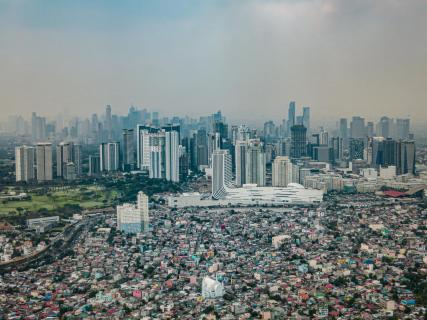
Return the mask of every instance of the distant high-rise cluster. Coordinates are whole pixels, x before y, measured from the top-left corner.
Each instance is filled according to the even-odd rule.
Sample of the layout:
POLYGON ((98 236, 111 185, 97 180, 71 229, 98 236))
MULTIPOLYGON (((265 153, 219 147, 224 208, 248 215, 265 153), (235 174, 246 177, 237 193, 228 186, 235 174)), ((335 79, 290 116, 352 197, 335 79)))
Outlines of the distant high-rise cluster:
POLYGON ((72 180, 88 176, 95 177, 123 172, 140 172, 153 179, 163 179, 176 183, 186 180, 189 174, 212 173, 216 159, 225 149, 231 172, 230 176, 234 186, 241 187, 245 185, 270 186, 285 186, 290 183, 301 183, 319 167, 329 166, 342 168, 351 165, 353 171, 368 167, 379 168, 396 167, 396 174, 415 174, 415 142, 410 131, 410 120, 406 118, 394 119, 383 115, 376 123, 359 116, 338 119, 336 128, 323 126, 314 128, 311 122, 310 107, 297 108, 296 101, 291 101, 284 112, 288 117, 278 122, 267 120, 260 129, 242 124, 229 125, 221 111, 196 119, 188 117, 161 117, 158 112, 150 112, 146 109, 140 110, 131 106, 127 115, 121 116, 114 114, 111 106, 107 105, 103 114, 95 114, 86 119, 59 117, 52 121, 33 113, 31 117, 31 130, 25 130, 25 120, 19 117, 13 119, 15 126, 14 131, 29 135, 28 143, 16 148, 16 181, 43 182, 57 179, 72 180))

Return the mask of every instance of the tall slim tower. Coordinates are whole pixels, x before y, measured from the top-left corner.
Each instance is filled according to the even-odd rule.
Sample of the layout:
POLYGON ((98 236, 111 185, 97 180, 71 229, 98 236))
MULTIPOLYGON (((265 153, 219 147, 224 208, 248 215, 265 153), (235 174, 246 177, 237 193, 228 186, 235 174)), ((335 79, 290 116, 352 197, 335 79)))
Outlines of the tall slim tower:
POLYGON ((134 133, 133 129, 123 129, 122 135, 123 137, 123 142, 122 146, 123 154, 122 160, 123 158, 123 170, 125 171, 129 171, 134 170, 135 163, 134 148, 134 133))
POLYGON ((295 113, 296 109, 295 105, 295 101, 291 101, 289 104, 288 113, 288 121, 287 125, 288 129, 288 135, 290 134, 291 130, 292 127, 296 124, 295 119, 295 113))
POLYGON ((258 140, 253 139, 249 141, 246 151, 246 165, 245 163, 246 169, 246 175, 245 179, 247 184, 257 184, 257 186, 265 186, 266 164, 266 158, 262 143, 258 140))
POLYGON ((163 128, 165 135, 165 158, 166 156, 165 162, 166 166, 165 170, 166 176, 166 180, 174 182, 179 182, 179 156, 180 134, 180 127, 171 125, 163 128))
POLYGON ((236 181, 236 186, 241 186, 246 183, 246 157, 247 141, 243 141, 237 140, 235 144, 235 159, 236 181))
POLYGON ((232 169, 231 156, 228 150, 215 150, 212 156, 212 199, 221 199, 227 194, 226 187, 232 187, 232 169))
POLYGON ((303 107, 303 118, 302 125, 307 128, 307 131, 310 132, 310 107, 303 107))
POLYGON ((275 158, 273 163, 272 170, 272 186, 275 187, 287 187, 288 184, 292 182, 292 164, 290 160, 287 156, 280 156, 275 158))
POLYGON ((35 151, 34 147, 25 146, 15 147, 15 163, 16 181, 25 181, 27 182, 35 179, 35 172, 34 168, 35 156, 35 151))
POLYGON ((307 156, 307 136, 306 138, 307 129, 302 125, 296 125, 291 128, 291 158, 299 158, 307 156))
POLYGON ((37 174, 37 181, 49 181, 53 179, 52 170, 52 143, 38 143, 36 147, 36 152, 37 174))

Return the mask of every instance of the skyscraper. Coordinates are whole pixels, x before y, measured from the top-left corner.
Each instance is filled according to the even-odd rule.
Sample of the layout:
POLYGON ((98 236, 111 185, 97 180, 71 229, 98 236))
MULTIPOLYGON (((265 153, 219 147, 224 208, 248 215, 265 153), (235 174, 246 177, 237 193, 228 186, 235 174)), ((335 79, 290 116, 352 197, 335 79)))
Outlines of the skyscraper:
POLYGON ((397 119, 396 122, 397 139, 407 139, 409 135, 410 127, 410 119, 397 119))
POLYGON ((109 105, 106 106, 105 117, 105 129, 107 132, 107 139, 112 139, 112 121, 111 106, 109 105))
POLYGON ((226 187, 232 187, 232 171, 231 156, 228 150, 215 150, 212 156, 212 198, 216 199, 220 199, 226 195, 226 187))
POLYGON ((149 231, 149 217, 148 198, 141 190, 137 197, 137 201, 136 205, 128 203, 121 205, 117 206, 117 228, 121 231, 128 234, 134 234, 149 231))
POLYGON ((118 142, 110 142, 108 143, 107 154, 107 171, 118 171, 120 168, 120 143, 118 142))
POLYGON ((61 142, 56 148, 56 152, 57 172, 57 177, 67 179, 67 173, 66 169, 68 163, 74 162, 74 146, 73 142, 61 142))
POLYGON ((397 175, 408 174, 415 174, 415 141, 411 140, 402 140, 397 143, 397 175))
POLYGON ((100 157, 97 155, 90 155, 89 158, 89 170, 88 175, 91 176, 95 176, 99 175, 101 171, 100 168, 100 157))
POLYGON ((122 155, 123 163, 123 170, 125 171, 129 171, 134 170, 135 164, 134 140, 134 133, 133 129, 123 129, 122 133, 123 141, 122 145, 123 157, 122 155))
POLYGON ((288 156, 279 156, 274 159, 274 161, 272 167, 272 186, 275 187, 287 187, 288 184, 292 182, 292 164, 288 156))
POLYGON ((257 186, 265 186, 266 170, 266 158, 265 153, 263 149, 263 145, 260 141, 256 139, 249 140, 246 150, 246 161, 245 165, 246 173, 245 179, 247 184, 257 184, 257 186))
POLYGON ((53 177, 52 172, 52 143, 38 143, 36 147, 36 157, 37 175, 37 179, 39 182, 52 180, 53 177))
POLYGON ((287 125, 288 129, 288 134, 289 136, 291 132, 291 128, 296 124, 295 119, 295 113, 296 109, 295 105, 295 101, 291 101, 289 104, 288 113, 288 121, 287 125))
POLYGON ((236 181, 236 186, 241 186, 246 183, 246 155, 247 141, 241 141, 237 140, 235 144, 235 159, 236 181))
POLYGON ((307 131, 310 132, 310 107, 303 107, 303 118, 302 125, 307 128, 307 131))
POLYGON ((350 125, 350 137, 353 138, 363 138, 366 136, 365 119, 357 116, 353 117, 351 122, 350 125))
POLYGON ((365 147, 364 139, 362 138, 350 138, 349 143, 349 150, 350 160, 361 159, 365 158, 364 157, 364 145, 365 147))
POLYGON ((35 160, 35 148, 27 146, 21 146, 15 148, 15 164, 16 180, 17 182, 22 181, 28 182, 35 179, 35 170, 34 166, 35 160))
POLYGON ((166 169, 165 167, 166 180, 174 182, 179 182, 179 156, 180 134, 180 126, 167 126, 162 129, 165 133, 165 154, 166 160, 165 158, 166 169))
POLYGON ((149 150, 150 154, 149 158, 150 162, 149 171, 149 177, 155 179, 166 179, 166 172, 165 139, 165 132, 158 132, 156 133, 151 133, 149 136, 149 150))
POLYGON ((339 130, 339 134, 343 141, 343 148, 348 148, 348 127, 347 120, 346 118, 342 118, 340 119, 339 130))
POLYGON ((307 129, 302 125, 296 125, 291 128, 291 158, 299 158, 303 157, 307 155, 307 136, 306 138, 307 129))

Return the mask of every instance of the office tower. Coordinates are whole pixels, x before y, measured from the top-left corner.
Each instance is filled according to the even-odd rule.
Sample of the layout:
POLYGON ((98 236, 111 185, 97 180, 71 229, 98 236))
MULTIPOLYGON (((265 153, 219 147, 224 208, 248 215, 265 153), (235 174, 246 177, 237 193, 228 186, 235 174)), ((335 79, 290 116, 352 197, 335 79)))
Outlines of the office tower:
POLYGON ((295 124, 298 125, 303 125, 303 116, 296 116, 296 120, 295 124))
POLYGON ((35 160, 35 148, 27 146, 21 146, 15 148, 15 164, 16 180, 17 182, 22 181, 28 182, 35 179, 35 170, 34 166, 35 160))
POLYGON ((107 133, 107 140, 112 139, 112 121, 111 106, 109 105, 106 106, 105 117, 105 129, 107 133))
POLYGON ((292 101, 289 103, 288 114, 288 121, 287 126, 288 130, 288 134, 289 136, 291 132, 291 128, 296 124, 295 119, 295 103, 296 102, 292 101))
POLYGON ((314 146, 313 149, 313 159, 320 162, 332 162, 333 160, 333 148, 332 148, 327 145, 321 145, 317 146, 314 146))
POLYGON ((123 170, 125 171, 129 171, 134 170, 135 164, 134 140, 134 133, 133 129, 123 129, 122 132, 123 141, 122 145, 123 153, 122 160, 123 158, 123 170))
POLYGON ((159 113, 157 112, 152 112, 151 115, 152 125, 155 127, 159 127, 160 125, 159 117, 159 113))
POLYGON ((329 135, 327 131, 322 128, 321 129, 321 130, 319 134, 319 145, 328 145, 329 143, 329 135))
POLYGON ((37 175, 37 179, 39 182, 44 181, 50 181, 53 177, 52 173, 53 169, 52 168, 52 143, 38 143, 36 147, 36 161, 37 175))
POLYGON ((106 166, 107 171, 118 171, 120 168, 120 143, 118 142, 109 142, 107 145, 107 168, 106 166))
POLYGON ((209 165, 208 143, 208 139, 207 134, 205 129, 198 129, 196 135, 196 141, 195 139, 196 145, 196 151, 195 149, 196 155, 196 159, 197 169, 201 166, 205 166, 209 165))
POLYGON ((219 199, 223 198, 226 194, 226 188, 232 188, 232 171, 231 156, 228 150, 215 150, 212 156, 212 199, 219 199))
POLYGON ((89 170, 88 175, 91 176, 96 176, 100 174, 101 173, 100 164, 100 156, 96 155, 90 155, 89 158, 89 170))
POLYGON ((179 182, 179 157, 180 135, 180 126, 178 125, 174 126, 170 125, 163 128, 165 136, 165 176, 166 180, 174 182, 179 182))
POLYGON ((251 136, 251 132, 250 128, 244 125, 240 125, 238 128, 237 136, 236 140, 241 141, 246 141, 254 137, 251 136))
POLYGON ((353 117, 351 122, 350 125, 350 137, 354 139, 360 138, 364 138, 366 136, 365 119, 357 116, 356 116, 354 117, 353 117))
POLYGON ((228 125, 222 121, 218 120, 213 122, 213 133, 219 133, 221 140, 226 139, 228 139, 228 125))
POLYGON ((166 179, 166 161, 165 150, 166 152, 165 143, 165 132, 158 132, 156 133, 151 133, 149 136, 149 150, 150 154, 149 159, 150 159, 149 174, 149 178, 156 179, 166 179))
POLYGON ((236 186, 241 186, 246 183, 246 155, 247 141, 236 141, 235 148, 235 160, 236 186))
POLYGON ((74 144, 74 155, 73 162, 75 165, 76 170, 76 174, 77 176, 81 176, 82 174, 82 146, 79 144, 74 144))
POLYGON ((117 228, 121 231, 127 234, 134 234, 149 231, 149 216, 148 197, 144 193, 140 191, 137 197, 137 201, 136 205, 128 203, 125 203, 122 205, 117 206, 117 228))
POLYGON ((33 139, 38 140, 42 140, 46 139, 46 118, 37 116, 37 115, 34 111, 32 114, 31 124, 32 128, 32 135, 33 139))
POLYGON ((57 146, 56 151, 57 173, 57 177, 67 179, 67 173, 66 168, 68 163, 70 163, 74 161, 74 146, 73 142, 62 142, 57 146))
POLYGON ((343 158, 343 138, 339 137, 333 137, 331 140, 331 146, 333 150, 333 161, 342 160, 343 158))
POLYGON ((373 137, 374 135, 374 126, 373 122, 367 122, 366 129, 366 133, 368 137, 373 137))
POLYGON ((307 132, 310 132, 310 107, 303 107, 303 114, 302 125, 307 128, 307 132))
POLYGON ((350 138, 349 143, 349 150, 350 160, 361 159, 365 158, 364 157, 364 144, 365 146, 364 139, 362 138, 350 138))
POLYGON ((369 145, 371 149, 372 154, 371 163, 373 166, 380 167, 386 167, 396 165, 396 161, 397 143, 394 139, 385 139, 382 137, 374 137, 369 140, 369 145))
POLYGON ((410 119, 397 119, 396 122, 396 133, 397 139, 408 139, 410 128, 410 119))
POLYGON ((185 180, 188 176, 189 172, 189 155, 187 151, 187 147, 183 146, 184 145, 179 145, 178 151, 179 159, 179 180, 181 181, 185 180))
POLYGON ((143 125, 137 125, 137 167, 141 170, 149 171, 150 165, 150 154, 151 156, 150 147, 150 137, 158 133, 161 129, 143 125))
POLYGON ((249 142, 246 148, 246 154, 245 158, 246 162, 245 166, 246 172, 245 180, 247 184, 257 184, 257 186, 265 186, 266 172, 266 158, 265 153, 263 149, 263 144, 259 140, 253 139, 248 141, 249 142))
POLYGON ((270 120, 264 123, 264 129, 263 131, 264 137, 266 140, 270 140, 271 138, 275 138, 276 136, 276 128, 274 122, 270 120))
POLYGON ((397 175, 410 174, 415 174, 415 141, 409 140, 402 140, 397 143, 397 154, 396 158, 397 166, 397 175))
POLYGON ((274 161, 272 167, 272 186, 275 187, 287 187, 288 184, 292 182, 292 164, 288 156, 279 156, 274 159, 274 161))
POLYGON ((291 129, 291 158, 299 158, 303 157, 307 155, 307 141, 306 134, 307 130, 304 126, 300 125, 294 125, 291 129))
POLYGON ((340 119, 339 128, 339 134, 343 141, 343 148, 346 149, 348 148, 348 127, 347 120, 346 118, 342 118, 340 119))
POLYGON ((71 162, 67 162, 66 165, 65 169, 66 175, 64 178, 67 180, 75 180, 77 177, 77 169, 75 163, 71 162))
POLYGON ((99 159, 100 167, 100 171, 103 172, 107 171, 108 163, 108 143, 101 143, 99 147, 99 153, 100 161, 99 159))
POLYGON ((386 138, 392 137, 391 136, 391 126, 392 119, 391 119, 387 117, 383 116, 380 120, 377 125, 376 135, 379 136, 386 138))

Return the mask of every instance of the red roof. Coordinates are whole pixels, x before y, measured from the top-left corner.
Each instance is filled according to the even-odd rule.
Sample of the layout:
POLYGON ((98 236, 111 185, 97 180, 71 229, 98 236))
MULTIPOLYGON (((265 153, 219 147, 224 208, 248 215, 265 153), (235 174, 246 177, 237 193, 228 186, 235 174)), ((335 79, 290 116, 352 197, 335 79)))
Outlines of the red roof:
POLYGON ((386 196, 395 198, 404 196, 405 194, 405 193, 393 190, 386 190, 388 191, 384 191, 384 195, 386 196))

